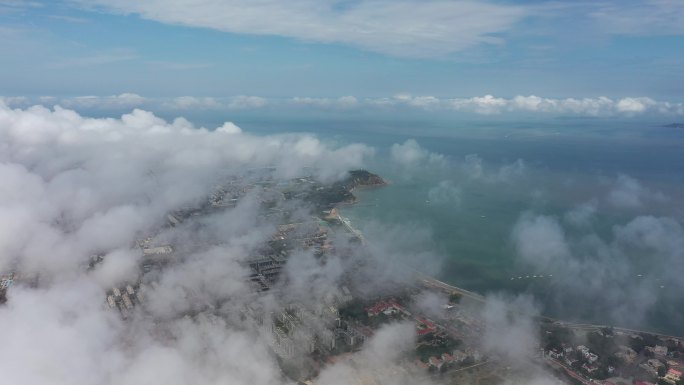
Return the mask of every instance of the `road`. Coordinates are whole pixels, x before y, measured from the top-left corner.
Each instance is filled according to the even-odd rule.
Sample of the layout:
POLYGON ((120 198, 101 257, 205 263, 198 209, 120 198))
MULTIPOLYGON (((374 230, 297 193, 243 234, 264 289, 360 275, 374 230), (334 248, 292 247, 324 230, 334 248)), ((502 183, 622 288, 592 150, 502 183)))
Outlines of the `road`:
POLYGON ((445 372, 441 373, 439 371, 433 373, 418 377, 419 380, 431 380, 445 376, 453 376, 459 373, 485 367, 489 364, 494 363, 490 360, 485 361, 461 368, 449 369, 445 372))
MULTIPOLYGON (((415 272, 419 280, 426 286, 443 290, 450 292, 455 292, 460 294, 465 297, 469 298, 482 303, 486 302, 485 297, 481 295, 446 283, 416 271, 415 272)), ((608 325, 603 325, 583 323, 577 323, 569 322, 546 316, 540 317, 551 322, 556 322, 565 327, 577 330, 594 331, 603 329, 609 327, 608 325)), ((669 339, 674 339, 684 343, 684 339, 680 336, 676 336, 647 331, 609 326, 615 331, 626 333, 644 333, 653 335, 660 338, 669 339)))
POLYGON ((348 218, 341 216, 338 212, 337 217, 337 219, 344 225, 347 230, 355 236, 364 244, 366 243, 366 240, 362 233, 358 230, 352 226, 351 222, 348 218))
POLYGON ((568 322, 556 319, 549 317, 543 317, 543 318, 557 323, 562 326, 576 330, 591 331, 597 331, 606 328, 612 328, 613 331, 626 333, 631 334, 638 334, 643 333, 652 335, 660 338, 667 339, 673 339, 679 341, 681 344, 684 340, 681 336, 675 336, 648 331, 617 327, 607 325, 603 325, 580 323, 576 323, 568 322))
POLYGON ((441 289, 447 291, 451 293, 456 292, 463 296, 474 300, 483 303, 485 302, 485 297, 476 293, 468 291, 464 289, 454 286, 448 284, 414 270, 419 280, 426 286, 441 289))

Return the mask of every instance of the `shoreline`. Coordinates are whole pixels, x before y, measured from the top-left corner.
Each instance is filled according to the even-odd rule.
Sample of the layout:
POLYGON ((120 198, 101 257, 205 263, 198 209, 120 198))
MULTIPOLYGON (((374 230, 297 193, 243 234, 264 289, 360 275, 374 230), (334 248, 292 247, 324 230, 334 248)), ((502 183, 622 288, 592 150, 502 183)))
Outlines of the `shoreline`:
MULTIPOLYGON (((538 315, 539 319, 560 324, 571 329, 590 330, 599 330, 603 328, 609 327, 616 331, 632 334, 649 334, 659 338, 674 339, 684 344, 684 335, 678 336, 655 331, 642 330, 616 326, 595 324, 582 322, 568 321, 544 315, 538 315)), ((416 274, 417 279, 427 286, 458 293, 466 297, 481 303, 486 303, 486 297, 482 294, 458 287, 440 280, 435 277, 426 274, 407 266, 411 270, 416 274)), ((347 229, 365 244, 367 240, 361 231, 354 227, 350 219, 342 215, 339 209, 359 203, 361 201, 355 194, 353 202, 343 202, 333 207, 337 214, 335 216, 347 229)), ((390 185, 392 184, 383 179, 384 184, 364 185, 356 186, 349 191, 353 193, 357 188, 361 187, 365 189, 374 189, 390 185)))

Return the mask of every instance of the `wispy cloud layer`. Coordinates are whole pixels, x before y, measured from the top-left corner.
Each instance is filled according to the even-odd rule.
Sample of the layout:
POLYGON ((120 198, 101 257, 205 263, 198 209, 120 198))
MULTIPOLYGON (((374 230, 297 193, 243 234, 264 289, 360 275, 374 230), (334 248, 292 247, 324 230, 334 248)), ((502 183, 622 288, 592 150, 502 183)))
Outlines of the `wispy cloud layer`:
POLYGON ((598 3, 597 9, 590 12, 590 16, 611 33, 629 35, 674 35, 684 33, 684 3, 676 0, 647 0, 626 6, 622 3, 598 3))
POLYGON ((310 0, 297 0, 286 4, 272 0, 256 3, 243 0, 220 1, 216 0, 198 2, 194 0, 155 1, 109 0, 88 1, 76 0, 84 6, 92 7, 93 3, 110 12, 139 15, 143 18, 165 23, 208 28, 232 33, 281 36, 307 41, 326 43, 339 43, 367 50, 396 56, 409 57, 443 56, 482 44, 502 44, 507 32, 514 32, 517 25, 526 18, 533 18, 543 23, 568 13, 594 28, 595 32, 622 35, 675 35, 684 33, 684 6, 677 0, 653 0, 638 2, 607 1, 569 5, 551 1, 530 5, 508 3, 465 1, 453 2, 441 0, 418 1, 412 0, 390 1, 384 0, 347 2, 335 0, 318 1, 310 0))
POLYGON ((52 63, 48 63, 46 67, 53 69, 80 68, 104 65, 109 64, 132 60, 138 58, 139 54, 133 50, 126 48, 115 48, 102 51, 94 52, 90 54, 78 57, 65 57, 52 63))
POLYGON ((345 2, 337 1, 296 0, 285 3, 271 0, 256 3, 243 0, 220 1, 214 0, 200 2, 192 0, 154 1, 141 2, 126 0, 81 2, 85 6, 99 5, 106 10, 127 14, 137 14, 144 18, 166 23, 209 28, 232 33, 283 36, 306 41, 329 43, 339 43, 381 53, 402 57, 441 56, 480 44, 499 44, 503 40, 495 35, 506 31, 531 12, 522 6, 507 5, 490 2, 462 1, 457 2, 438 0, 420 1, 410 0, 390 1, 386 0, 345 2))

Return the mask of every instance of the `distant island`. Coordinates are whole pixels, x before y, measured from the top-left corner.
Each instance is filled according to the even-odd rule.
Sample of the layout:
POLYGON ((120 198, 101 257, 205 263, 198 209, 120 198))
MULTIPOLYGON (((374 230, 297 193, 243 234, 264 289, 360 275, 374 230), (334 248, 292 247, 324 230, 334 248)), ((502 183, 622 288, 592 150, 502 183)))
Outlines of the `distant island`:
POLYGON ((663 127, 672 128, 684 128, 684 123, 672 123, 668 124, 663 126, 663 127))

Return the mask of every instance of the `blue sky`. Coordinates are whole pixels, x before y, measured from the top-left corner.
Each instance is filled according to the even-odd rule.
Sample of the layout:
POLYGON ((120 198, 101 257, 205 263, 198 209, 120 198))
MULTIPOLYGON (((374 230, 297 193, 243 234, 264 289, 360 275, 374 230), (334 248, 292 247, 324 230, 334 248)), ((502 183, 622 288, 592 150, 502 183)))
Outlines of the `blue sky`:
POLYGON ((509 100, 517 95, 535 95, 552 99, 608 97, 617 102, 623 98, 646 98, 660 102, 682 103, 684 95, 684 2, 676 0, 630 1, 530 1, 334 0, 249 1, 245 0, 150 0, 38 1, 0 0, 0 88, 0 95, 38 97, 42 96, 69 97, 88 95, 103 96, 133 94, 155 99, 188 96, 223 98, 248 95, 271 100, 296 97, 332 101, 349 95, 362 102, 367 98, 396 98, 397 94, 444 99, 482 97, 489 94, 509 100))

